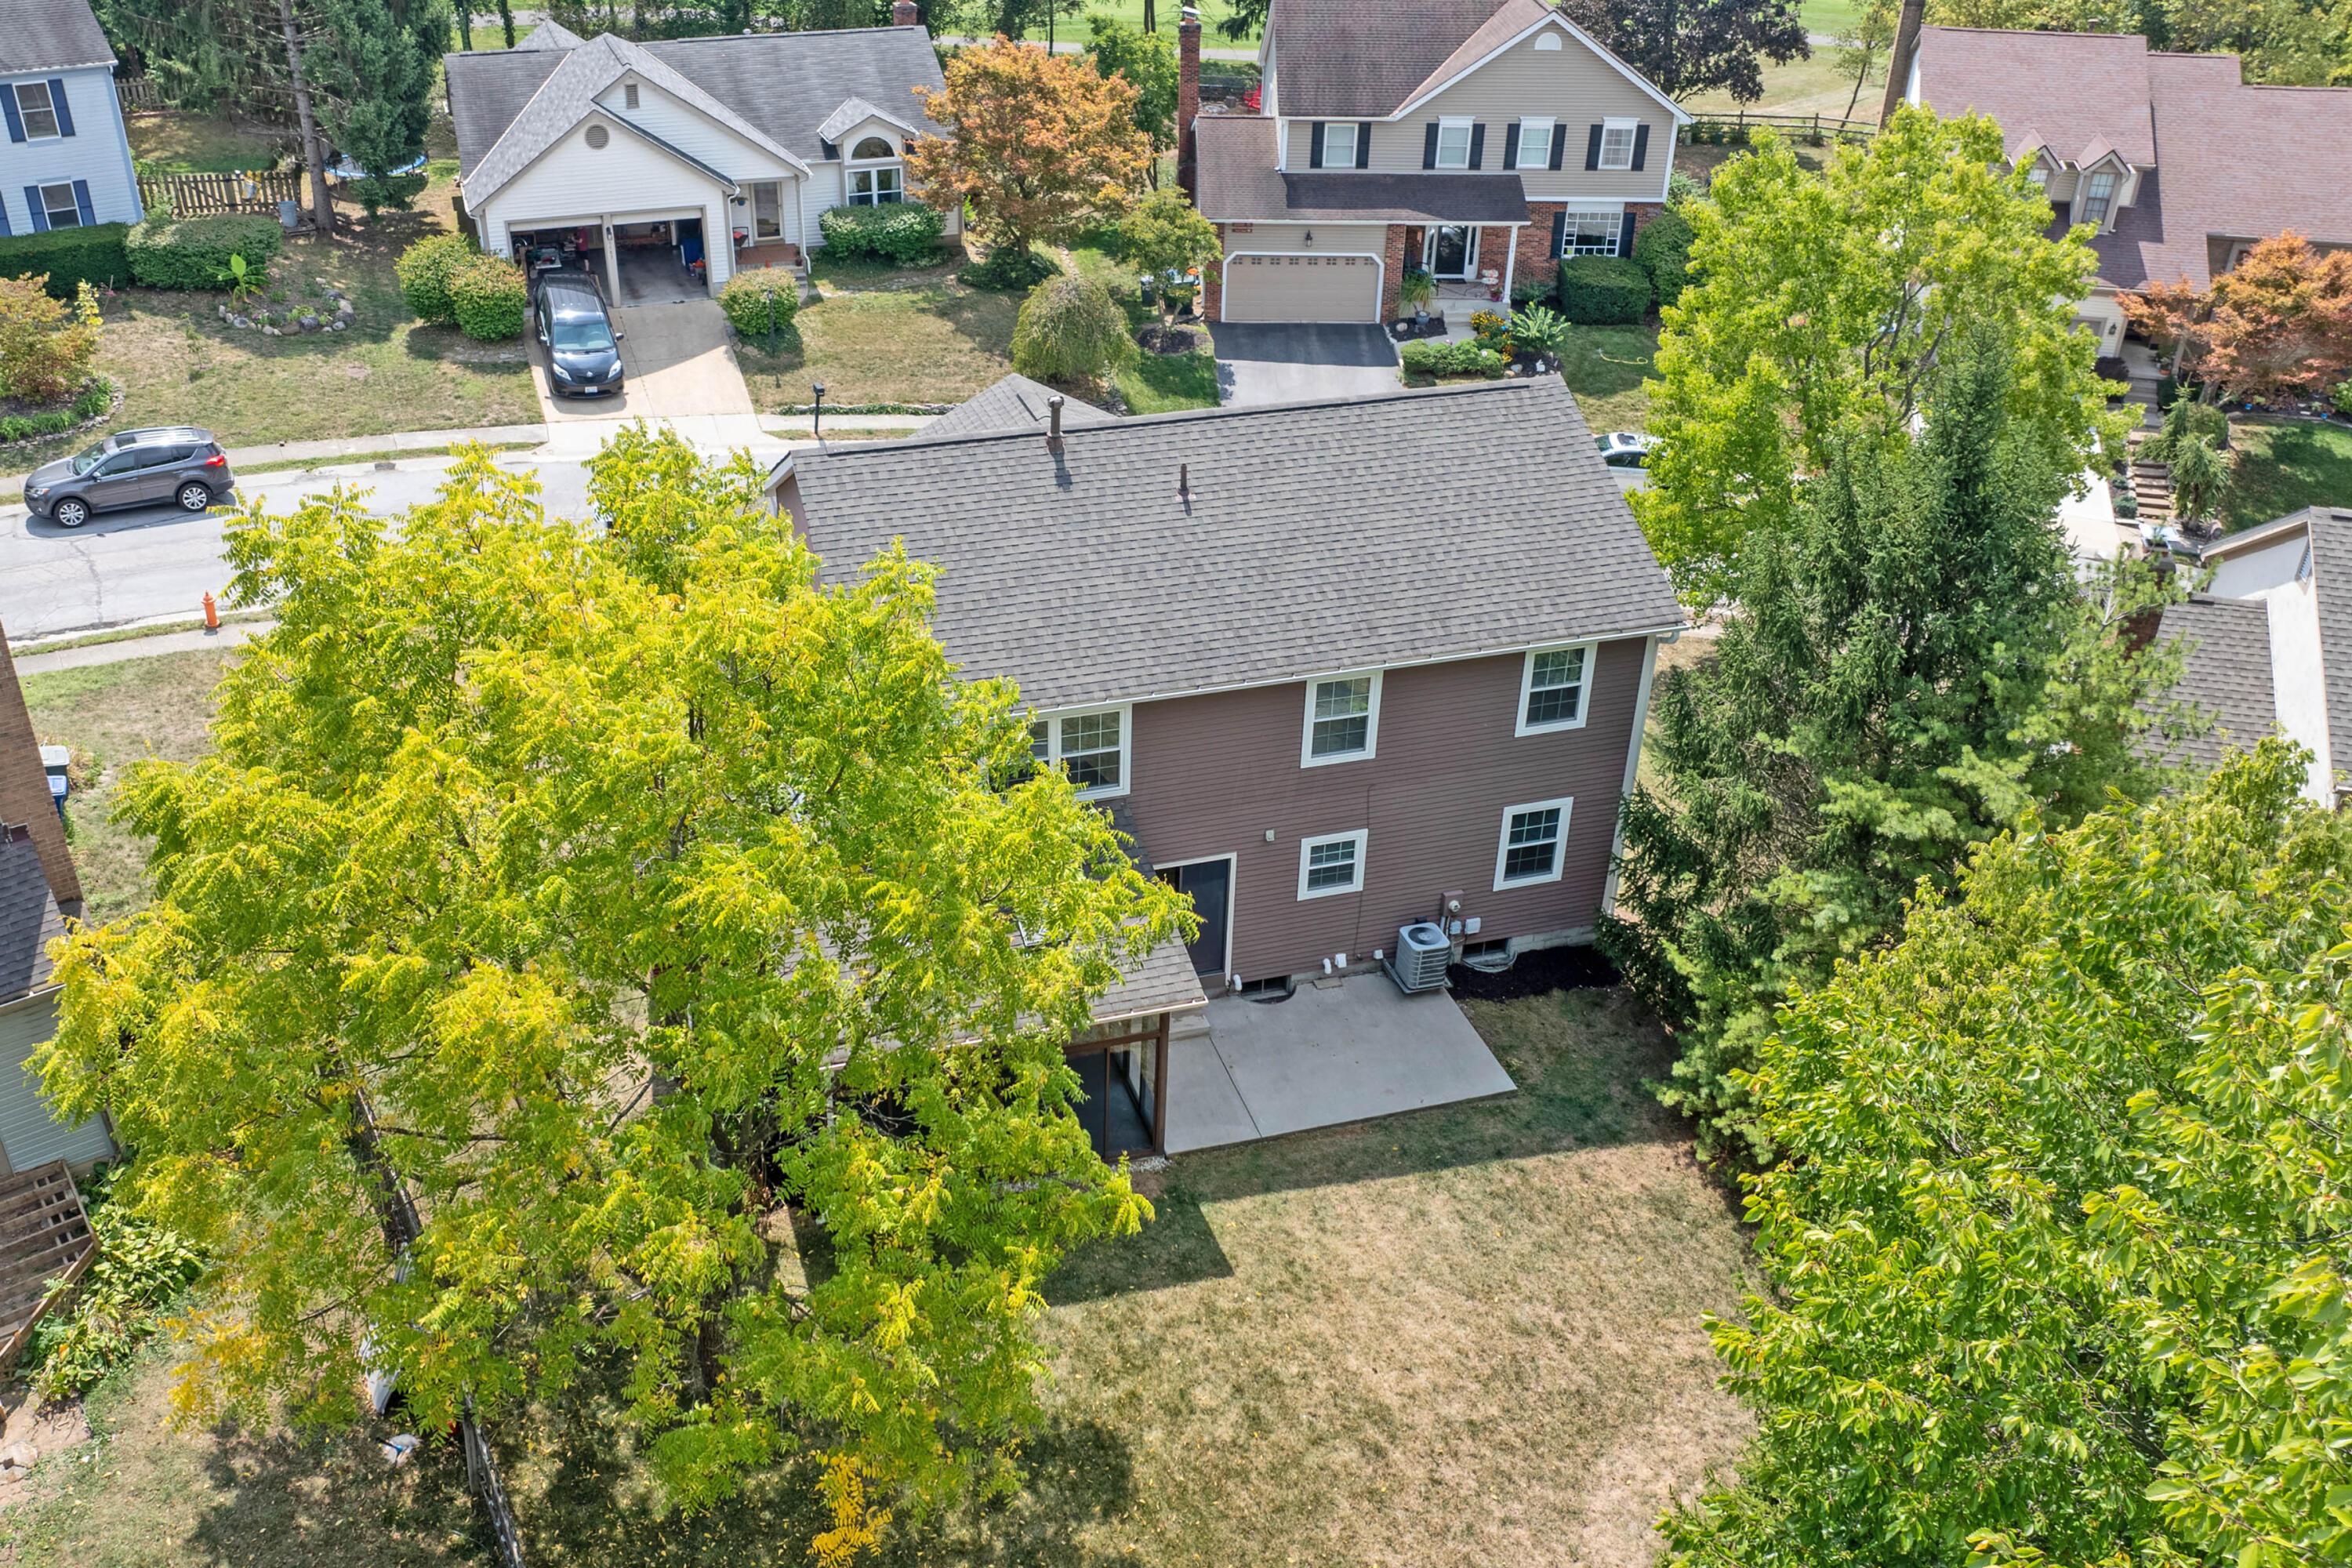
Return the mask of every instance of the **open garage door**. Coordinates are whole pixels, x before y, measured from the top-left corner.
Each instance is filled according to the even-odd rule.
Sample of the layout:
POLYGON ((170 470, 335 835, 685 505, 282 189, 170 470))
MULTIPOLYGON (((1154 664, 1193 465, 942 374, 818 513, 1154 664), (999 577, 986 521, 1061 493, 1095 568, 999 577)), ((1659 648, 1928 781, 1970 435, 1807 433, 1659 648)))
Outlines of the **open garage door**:
POLYGON ((1382 267, 1379 259, 1369 255, 1237 254, 1225 258, 1221 320, 1229 322, 1377 322, 1381 318, 1382 267))

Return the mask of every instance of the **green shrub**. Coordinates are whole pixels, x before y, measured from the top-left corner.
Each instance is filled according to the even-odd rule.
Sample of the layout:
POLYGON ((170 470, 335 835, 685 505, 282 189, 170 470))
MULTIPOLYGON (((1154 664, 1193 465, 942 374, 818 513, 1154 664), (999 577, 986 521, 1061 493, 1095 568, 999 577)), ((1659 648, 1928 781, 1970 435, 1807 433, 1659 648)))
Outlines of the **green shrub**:
POLYGON ((1566 258, 1559 265, 1558 291, 1560 312, 1570 322, 1580 324, 1630 324, 1641 322, 1651 303, 1652 287, 1649 278, 1633 259, 1621 258, 1580 256, 1566 258))
POLYGON ((765 341, 792 325, 800 304, 800 290, 797 279, 791 272, 774 268, 753 268, 735 273, 719 290, 717 302, 738 334, 747 340, 765 341))
POLYGON ((241 256, 255 273, 263 273, 282 245, 281 230, 275 219, 254 215, 230 214, 175 221, 161 215, 152 216, 129 231, 124 242, 131 273, 137 282, 151 288, 175 289, 208 289, 217 288, 233 255, 241 256))
POLYGON ((28 415, 0 416, 0 446, 54 436, 98 419, 110 411, 113 400, 113 384, 104 377, 98 377, 66 408, 28 415))
POLYGON ((2331 393, 2332 405, 2336 414, 2347 417, 2352 417, 2352 379, 2336 384, 2331 393))
POLYGON ((25 277, 47 274, 48 292, 61 300, 73 300, 78 283, 87 282, 97 288, 118 288, 131 281, 132 273, 124 245, 130 226, 116 223, 0 238, 0 277, 25 277))
POLYGON ((453 326, 457 321, 450 295, 450 280, 456 270, 478 252, 469 241, 461 235, 441 234, 422 238, 407 247, 395 263, 395 275, 409 309, 421 321, 453 326))
POLYGON ((166 1313, 195 1280, 205 1265, 202 1252, 186 1237, 134 1215, 111 1192, 119 1167, 104 1167, 81 1188, 98 1254, 68 1304, 47 1314, 34 1331, 27 1357, 37 1389, 47 1398, 64 1399, 81 1394, 131 1355, 147 1337, 163 1325, 166 1313))
POLYGON ((478 253, 468 258, 450 274, 449 290, 456 324, 467 337, 483 342, 504 341, 522 334, 529 304, 528 284, 520 267, 509 259, 478 253))
POLYGON ((1648 278, 1654 303, 1661 308, 1675 303, 1686 284, 1693 231, 1687 220, 1670 206, 1654 217, 1637 234, 1632 258, 1648 278))
POLYGON ((1408 375, 1435 378, 1474 376, 1495 380, 1503 376, 1507 362, 1501 353, 1474 340, 1421 339, 1407 343, 1400 353, 1403 370, 1408 375))
POLYGON ((2167 409, 2158 432, 2144 440, 2137 452, 2142 459, 2152 462, 2170 462, 2176 450, 2187 443, 2203 439, 2218 449, 2227 449, 2230 438, 2227 416, 2221 408, 2187 396, 2175 400, 2167 409))
POLYGON ((1522 350, 1546 356, 1556 356, 1565 349, 1569 334, 1569 323, 1556 312, 1538 303, 1514 312, 1510 326, 1510 339, 1522 350))
POLYGON ((427 177, 421 173, 380 177, 365 175, 351 183, 348 189, 371 218, 387 208, 407 212, 427 185, 427 177))
POLYGON ((936 259, 944 226, 942 215, 936 209, 917 201, 866 206, 843 206, 828 209, 819 216, 819 228, 826 247, 845 258, 908 266, 920 265, 936 259))
POLYGON ((1011 344, 1012 362, 1016 372, 1040 380, 1064 382, 1101 379, 1126 363, 1134 352, 1125 312, 1101 284, 1079 276, 1056 276, 1036 285, 1020 310, 1011 344))
POLYGON ((959 279, 972 287, 1007 292, 1029 289, 1059 274, 1060 268, 1055 260, 1033 250, 1024 252, 1000 246, 990 253, 985 259, 960 269, 959 279))

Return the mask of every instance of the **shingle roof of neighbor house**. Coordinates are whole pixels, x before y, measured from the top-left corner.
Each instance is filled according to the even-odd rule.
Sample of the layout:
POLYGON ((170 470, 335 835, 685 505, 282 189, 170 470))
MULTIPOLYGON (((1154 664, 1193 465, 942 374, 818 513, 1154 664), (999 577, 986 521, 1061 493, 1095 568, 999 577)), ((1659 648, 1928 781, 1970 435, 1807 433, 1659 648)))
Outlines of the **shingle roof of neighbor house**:
POLYGON ((1276 168, 1275 120, 1258 116, 1205 116, 1195 121, 1200 211, 1213 220, 1293 220, 1317 222, 1473 222, 1507 224, 1528 222, 1528 198, 1517 173, 1425 172, 1393 173, 1329 172, 1283 173, 1276 168))
POLYGON ((0 826, 0 1005, 14 1001, 49 984, 52 971, 46 949, 49 942, 64 933, 64 921, 51 892, 34 842, 23 827, 0 826))
POLYGON ((1284 115, 1311 118, 1386 115, 1418 95, 1420 90, 1478 58, 1547 14, 1538 0, 1386 0, 1379 5, 1358 0, 1275 0, 1270 23, 1278 69, 1277 92, 1284 115), (1467 46, 1484 40, 1474 53, 1467 46))
POLYGON ((948 653, 969 671, 1014 677, 1033 706, 1051 710, 1296 679, 1318 672, 1461 658, 1550 642, 1634 634, 1680 626, 1681 611, 1569 392, 1549 377, 1313 404, 1192 411, 1069 428, 1058 455, 1036 431, 795 454, 775 470, 780 497, 824 562, 825 581, 847 581, 893 540, 943 569, 934 627, 948 653))
POLYGON ((116 56, 87 0, 12 0, 5 28, 0 28, 0 75, 115 63, 116 56))
POLYGON ((2338 771, 2352 771, 2352 509, 2312 507, 2298 514, 2309 527, 2314 576, 2314 598, 2321 639, 2329 736, 2338 771))
POLYGON ((2165 750, 2168 761, 2185 761, 2202 770, 2216 766, 2225 747, 2246 749, 2276 731, 2277 720, 2268 605, 2258 600, 2218 598, 2201 595, 2165 608, 2158 630, 2158 643, 2186 640, 2181 672, 2171 696, 2200 710, 2215 723, 2212 730, 2176 741, 2165 750))
POLYGON ((2211 280, 2209 235, 2252 240, 2292 229, 2314 240, 2352 244, 2352 185, 2338 151, 2352 142, 2352 89, 2247 85, 2237 56, 2151 52, 2141 37, 1929 27, 1923 30, 1916 60, 1921 100, 1944 114, 1976 109, 1998 120, 2011 155, 2045 144, 2059 159, 2085 163, 2111 148, 2134 165, 2152 169, 2133 205, 2119 210, 2113 231, 2094 240, 2102 279, 2120 289, 2185 279, 2200 289, 2211 280))
MULTIPOLYGON (((998 433, 1044 430, 1049 423, 1049 399, 1059 395, 1050 386, 1016 374, 1005 376, 928 426, 916 439, 926 440, 998 433)), ((1065 430, 1114 423, 1118 416, 1083 400, 1065 396, 1063 416, 1065 430)))
MULTIPOLYGON (((804 163, 823 158, 817 129, 847 98, 864 97, 922 134, 939 134, 943 129, 927 116, 918 91, 940 91, 945 86, 928 33, 920 27, 877 27, 674 39, 624 46, 682 78, 763 139, 804 163)), ((461 180, 470 178, 564 60, 612 39, 606 35, 575 48, 530 47, 509 50, 453 54, 445 58, 451 111, 459 146, 461 180)), ((578 119, 576 105, 564 126, 578 119)))

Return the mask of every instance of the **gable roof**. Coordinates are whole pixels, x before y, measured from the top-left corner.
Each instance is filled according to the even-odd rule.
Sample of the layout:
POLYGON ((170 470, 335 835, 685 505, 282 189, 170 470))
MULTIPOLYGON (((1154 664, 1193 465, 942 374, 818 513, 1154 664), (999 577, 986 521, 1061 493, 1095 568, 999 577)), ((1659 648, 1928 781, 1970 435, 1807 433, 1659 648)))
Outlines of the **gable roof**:
POLYGON ((2214 722, 2211 730, 2153 745, 2169 762, 2186 762, 2203 771, 2218 765, 2224 749, 2246 750, 2278 730, 2269 609, 2262 601, 2198 595, 2166 607, 2160 618, 2158 642, 2185 641, 2180 675, 2170 695, 2197 708, 2214 722))
POLYGON ((1921 102, 1945 117, 1981 111, 2000 122, 2010 158, 2045 148, 2062 161, 2084 166, 2113 151, 2129 163, 2147 167, 2158 161, 2146 39, 2137 36, 1928 26, 1921 30, 1915 58, 1921 102))
POLYGON ((1327 0, 1276 0, 1267 41, 1276 57, 1280 111, 1289 118, 1371 117, 1394 119, 1523 37, 1548 25, 1566 34, 1657 102, 1679 122, 1691 118, 1673 100, 1570 19, 1538 0, 1388 0, 1373 5, 1327 0))
POLYGON ((7 26, 0 31, 0 75, 114 64, 116 56, 87 0, 13 0, 8 8, 7 26))
POLYGON ((950 656, 973 673, 1011 676, 1041 710, 1160 698, 1303 679, 1315 673, 1472 658, 1547 643, 1642 634, 1681 625, 1681 609, 1566 388, 1550 376, 1320 403, 1191 411, 1068 428, 1058 454, 1034 431, 795 453, 778 466, 772 482, 833 582, 847 581, 893 541, 943 569, 933 626, 950 656))
POLYGON ((905 119, 887 112, 864 98, 852 96, 838 106, 817 129, 817 136, 824 142, 837 142, 846 132, 869 120, 878 119, 910 132, 914 129, 905 119))
POLYGON ((2352 509, 2312 507, 2302 513, 2310 531, 2315 607, 2320 636, 2331 752, 2336 752, 2339 771, 2352 768, 2352 509))
POLYGON ((562 50, 580 47, 586 43, 586 39, 551 18, 545 18, 514 47, 520 50, 562 50))
MULTIPOLYGON (((803 166, 823 160, 821 125, 847 97, 899 107, 886 116, 922 135, 940 134, 944 130, 924 113, 921 93, 943 90, 944 82, 926 30, 894 26, 657 40, 640 45, 609 40, 631 53, 634 69, 791 163, 803 166)), ((445 61, 453 123, 458 137, 461 178, 476 202, 471 178, 527 112, 537 117, 537 97, 563 62, 607 41, 609 34, 574 48, 532 47, 449 55, 445 61)))
POLYGON ((52 970, 46 950, 48 942, 64 933, 63 919, 47 883, 36 846, 26 827, 0 826, 0 1005, 16 1000, 50 984, 52 970))
MULTIPOLYGON (((1054 389, 1022 374, 1011 374, 985 388, 946 415, 935 419, 915 439, 926 440, 1007 432, 1034 432, 1047 428, 1050 416, 1048 399, 1059 395, 1054 389)), ((1064 396, 1064 430, 1113 423, 1118 417, 1084 400, 1064 396)))

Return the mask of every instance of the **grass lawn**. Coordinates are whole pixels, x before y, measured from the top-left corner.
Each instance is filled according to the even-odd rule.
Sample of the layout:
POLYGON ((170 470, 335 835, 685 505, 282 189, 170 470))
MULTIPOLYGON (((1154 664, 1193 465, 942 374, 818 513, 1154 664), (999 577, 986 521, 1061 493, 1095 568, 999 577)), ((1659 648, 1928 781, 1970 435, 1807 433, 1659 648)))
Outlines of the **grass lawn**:
POLYGON ((1009 343, 1021 297, 971 288, 956 279, 950 265, 892 271, 828 259, 819 251, 814 267, 821 298, 802 309, 795 321, 801 347, 772 354, 744 343, 737 354, 755 406, 768 413, 809 403, 813 382, 825 384, 827 406, 880 403, 951 404, 962 401, 1011 372, 1009 343))
MULTIPOLYGON (((1846 116, 1852 101, 1851 117, 1867 119, 1875 118, 1885 88, 1884 61, 1874 64, 1868 82, 1855 100, 1852 78, 1840 73, 1835 48, 1817 46, 1810 58, 1782 63, 1766 62, 1762 68, 1763 97, 1757 102, 1743 106, 1753 112, 1846 116)), ((1696 112, 1727 114, 1741 107, 1726 91, 1696 94, 1684 100, 1684 107, 1696 112)))
MULTIPOLYGON (((1139 349, 1135 361, 1114 374, 1113 384, 1129 414, 1143 415, 1219 405, 1214 352, 1205 327, 1194 328, 1198 342, 1193 351, 1179 354, 1160 354, 1139 349)), ((1158 310, 1144 304, 1132 271, 1100 249, 1081 247, 1066 254, 1079 273, 1102 283, 1125 310, 1133 331, 1158 321, 1158 310)))
POLYGON ((288 131, 226 116, 165 110, 139 113, 126 118, 127 135, 135 161, 160 173, 217 173, 272 168, 292 143, 288 131))
POLYGON ((1647 400, 1642 383, 1651 373, 1659 332, 1654 326, 1572 326, 1562 358, 1562 379, 1576 395, 1588 425, 1598 435, 1618 430, 1639 431, 1645 428, 1647 400))
POLYGON ((2313 504, 2352 505, 2352 428, 2302 421, 2242 419, 2231 422, 2231 441, 2237 454, 2231 484, 2224 507, 2228 529, 2234 531, 2263 523, 2313 504))

